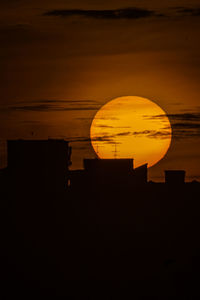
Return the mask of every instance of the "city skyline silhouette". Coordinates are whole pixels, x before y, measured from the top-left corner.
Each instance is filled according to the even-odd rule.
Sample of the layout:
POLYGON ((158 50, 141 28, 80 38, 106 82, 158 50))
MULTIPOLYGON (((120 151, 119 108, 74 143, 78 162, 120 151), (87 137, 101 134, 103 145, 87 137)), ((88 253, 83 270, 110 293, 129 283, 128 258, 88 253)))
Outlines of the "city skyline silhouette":
POLYGON ((166 183, 154 183, 147 180, 147 164, 135 169, 131 159, 84 159, 84 170, 69 170, 72 150, 67 142, 63 140, 46 140, 34 141, 17 140, 8 142, 8 167, 0 177, 2 222, 1 279, 4 291, 11 295, 10 285, 14 286, 17 293, 36 295, 52 295, 56 297, 74 297, 82 300, 82 294, 79 289, 84 282, 84 295, 94 295, 95 299, 100 299, 109 287, 108 295, 120 298, 124 295, 131 295, 138 299, 142 298, 149 299, 155 294, 159 297, 170 297, 174 294, 180 297, 186 294, 193 295, 199 292, 194 280, 198 276, 200 252, 200 244, 197 238, 200 226, 199 216, 200 208, 199 198, 200 190, 200 182, 185 182, 185 172, 181 170, 166 171, 166 183), (94 291, 89 285, 94 282, 94 291), (142 290, 142 285, 149 288, 142 290), (193 292, 189 289, 193 285, 193 292))
POLYGON ((0 295, 2 299, 19 299, 39 298, 103 300, 123 299, 146 300, 200 299, 200 144, 200 4, 199 0, 144 0, 140 1, 124 0, 55 0, 0 0, 0 173, 0 295))

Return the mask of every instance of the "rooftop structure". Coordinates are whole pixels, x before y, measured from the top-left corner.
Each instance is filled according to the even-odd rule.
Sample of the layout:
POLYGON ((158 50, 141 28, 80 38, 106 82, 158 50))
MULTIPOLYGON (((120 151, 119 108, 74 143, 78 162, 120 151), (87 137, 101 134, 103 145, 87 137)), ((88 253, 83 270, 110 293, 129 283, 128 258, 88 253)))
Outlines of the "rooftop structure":
POLYGON ((166 170, 165 173, 165 183, 172 185, 183 184, 185 183, 185 171, 183 170, 166 170))
POLYGON ((108 172, 108 173, 119 172, 128 173, 133 171, 133 159, 84 159, 83 164, 84 162, 84 167, 85 171, 90 172, 98 172, 96 173, 105 172, 103 173, 108 172))
POLYGON ((135 169, 133 167, 133 159, 84 159, 84 170, 70 171, 70 176, 71 186, 87 186, 89 185, 93 187, 97 186, 106 187, 124 187, 144 184, 147 183, 147 164, 135 169))
POLYGON ((26 187, 39 188, 45 188, 46 190, 59 189, 64 188, 67 181, 68 168, 71 162, 70 158, 71 156, 71 149, 66 141, 62 140, 57 140, 50 139, 46 140, 10 140, 7 142, 8 156, 8 169, 13 179, 16 183, 18 187, 22 186, 26 187))

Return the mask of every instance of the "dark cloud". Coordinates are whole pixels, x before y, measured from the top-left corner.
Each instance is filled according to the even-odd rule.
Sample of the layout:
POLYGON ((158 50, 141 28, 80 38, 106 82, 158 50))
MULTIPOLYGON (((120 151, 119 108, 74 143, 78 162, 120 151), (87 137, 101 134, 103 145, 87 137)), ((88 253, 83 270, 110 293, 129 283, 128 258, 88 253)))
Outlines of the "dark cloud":
POLYGON ((92 140, 88 137, 74 136, 76 137, 65 137, 70 143, 74 143, 81 142, 82 143, 89 142, 92 140))
POLYGON ((90 100, 38 100, 36 101, 31 103, 23 102, 17 103, 16 105, 12 105, 6 108, 7 110, 12 111, 30 111, 37 112, 58 111, 71 111, 92 110, 97 110, 100 106, 97 102, 90 100))
POLYGON ((176 7, 175 9, 177 13, 183 15, 196 16, 200 16, 200 8, 198 7, 194 8, 188 7, 176 7))
POLYGON ((112 20, 127 19, 137 19, 153 17, 169 17, 174 15, 175 12, 175 14, 179 16, 200 16, 200 7, 194 7, 196 8, 188 7, 183 7, 179 6, 181 7, 173 7, 171 8, 174 12, 172 15, 167 12, 163 13, 164 12, 160 12, 150 9, 140 8, 134 7, 118 9, 100 10, 95 10, 73 9, 61 9, 48 11, 43 14, 45 16, 52 16, 64 18, 67 18, 75 16, 87 18, 100 19, 108 19, 112 20))
POLYGON ((102 124, 98 125, 95 127, 102 128, 115 128, 113 126, 109 125, 102 125, 104 124, 100 125, 102 124))
MULTIPOLYGON (((169 114, 167 115, 170 120, 175 121, 189 122, 194 121, 199 121, 200 123, 200 112, 182 112, 184 113, 169 114)), ((161 115, 152 116, 152 117, 147 116, 143 116, 151 119, 157 119, 155 118, 161 119, 165 117, 166 116, 165 114, 161 114, 161 115)))
POLYGON ((157 14, 155 11, 147 9, 137 8, 123 8, 121 9, 100 10, 92 10, 74 9, 58 10, 54 10, 48 11, 43 14, 45 16, 53 16, 67 18, 67 17, 76 16, 87 18, 100 19, 109 19, 113 20, 124 19, 137 19, 150 17, 155 16, 161 16, 161 14, 157 14))
POLYGON ((175 128, 179 128, 184 129, 182 128, 189 129, 200 129, 200 123, 195 123, 195 122, 193 123, 174 123, 173 126, 175 128))
POLYGON ((95 127, 102 128, 110 128, 125 129, 130 128, 130 126, 115 126, 109 125, 99 124, 95 127))
MULTIPOLYGON (((42 103, 40 102, 45 103, 68 103, 70 104, 77 103, 75 104, 80 103, 80 104, 87 103, 91 103, 96 104, 97 102, 98 101, 90 100, 65 100, 55 99, 57 100, 51 99, 46 99, 42 100, 37 100, 33 103, 42 103)), ((22 103, 26 103, 24 102, 19 102, 22 103)))
POLYGON ((196 130, 186 130, 178 128, 174 129, 173 130, 173 138, 179 140, 183 139, 198 138, 200 137, 200 131, 195 129, 196 130))
MULTIPOLYGON (((116 136, 113 135, 104 135, 94 138, 93 139, 94 142, 102 142, 102 143, 106 142, 106 144, 121 144, 118 142, 114 141, 114 137, 116 136)), ((67 138, 66 136, 66 139, 71 143, 80 143, 82 144, 87 143, 91 143, 91 138, 89 137, 85 137, 78 136, 74 137, 67 138)))
POLYGON ((35 111, 39 112, 48 111, 72 111, 89 110, 96 110, 96 107, 89 106, 85 107, 67 107, 56 105, 58 106, 54 105, 55 106, 49 105, 42 104, 38 105, 34 105, 20 106, 15 106, 11 107, 11 110, 14 111, 35 111))
POLYGON ((96 117, 96 120, 107 120, 105 121, 110 120, 119 120, 119 118, 115 117, 108 117, 110 118, 106 117, 96 117))
POLYGON ((128 136, 132 133, 130 132, 122 132, 115 135, 116 136, 128 136))
MULTIPOLYGON (((122 132, 115 134, 103 134, 98 136, 94 138, 93 139, 94 142, 99 142, 103 145, 104 143, 109 144, 115 145, 116 144, 120 144, 120 142, 118 140, 116 143, 116 138, 122 136, 134 136, 152 138, 157 138, 162 139, 169 138, 169 132, 164 129, 163 130, 163 131, 150 130, 138 131, 133 132, 129 131, 122 132)), ((85 137, 77 136, 76 137, 66 138, 71 142, 78 142, 80 143, 91 142, 91 140, 89 137, 85 137)))
MULTIPOLYGON (((104 142, 112 144, 119 144, 119 142, 116 142, 114 139, 119 136, 127 136, 131 135, 131 132, 120 132, 122 133, 113 134, 107 135, 109 134, 103 134, 94 138, 93 139, 94 142, 104 142)), ((87 137, 75 136, 77 137, 72 137, 68 139, 68 141, 73 143, 74 142, 89 142, 92 140, 88 137, 87 137)))
MULTIPOLYGON (((116 142, 116 138, 122 136, 134 136, 152 138, 158 138, 160 139, 169 138, 169 132, 164 129, 162 130, 164 131, 148 130, 131 132, 131 131, 122 132, 115 134, 103 134, 94 138, 93 137, 93 141, 105 143, 104 142, 111 144, 120 144, 120 142, 116 142)), ((90 138, 80 137, 77 137, 69 139, 70 142, 86 142, 90 141, 90 138)))
POLYGON ((151 138, 157 138, 162 139, 169 138, 170 134, 169 131, 165 130, 167 129, 165 128, 161 131, 151 130, 137 131, 133 132, 132 135, 137 136, 139 136, 151 138))
MULTIPOLYGON (((169 117, 172 126, 173 138, 179 139, 188 138, 199 138, 200 136, 200 113, 199 111, 197 112, 187 112, 172 114, 168 114, 168 119, 169 117)), ((164 115, 159 115, 150 117, 150 119, 160 119, 165 118, 166 115, 162 114, 164 115)), ((145 117, 149 118, 148 116, 145 117)))
POLYGON ((150 138, 166 139, 166 138, 168 139, 171 135, 168 131, 164 131, 164 130, 162 131, 153 131, 149 133, 150 134, 146 136, 150 138))
POLYGON ((136 136, 140 137, 155 138, 163 139, 165 138, 169 138, 169 132, 164 129, 162 131, 150 130, 138 131, 130 132, 132 131, 117 133, 118 134, 108 135, 101 136, 96 138, 96 141, 109 142, 115 143, 113 139, 121 136, 136 136))
POLYGON ((200 113, 198 112, 190 112, 186 113, 174 114, 169 114, 168 117, 173 120, 180 120, 184 122, 195 121, 199 121, 200 123, 200 113))
POLYGON ((177 139, 190 138, 200 138, 200 122, 190 122, 186 123, 176 122, 172 124, 173 136, 173 137, 177 139))

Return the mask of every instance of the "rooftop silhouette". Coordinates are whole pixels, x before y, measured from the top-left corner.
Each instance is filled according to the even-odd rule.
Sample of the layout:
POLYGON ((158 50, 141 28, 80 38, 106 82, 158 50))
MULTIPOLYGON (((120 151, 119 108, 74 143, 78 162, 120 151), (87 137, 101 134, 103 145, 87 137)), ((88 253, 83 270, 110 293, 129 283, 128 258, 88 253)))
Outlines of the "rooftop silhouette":
MULTIPOLYGON (((79 186, 88 188, 90 186, 99 186, 107 188, 124 187, 129 188, 148 184, 148 165, 146 164, 136 168, 134 168, 134 159, 84 159, 83 162, 84 170, 70 170, 72 149, 67 141, 60 139, 49 139, 47 140, 8 140, 7 145, 7 159, 8 161, 7 172, 12 183, 17 187, 40 189, 49 190, 55 189, 57 191, 69 188, 78 188, 79 186)), ((165 184, 177 186, 185 183, 185 170, 165 170, 165 184)))
POLYGON ((67 141, 61 140, 47 139, 49 140, 10 140, 7 142, 8 156, 7 154, 8 166, 8 171, 12 179, 12 184, 15 184, 16 188, 22 185, 25 188, 45 189, 49 190, 53 189, 57 190, 65 188, 67 183, 67 177, 68 169, 71 163, 71 149, 67 141))
POLYGON ((165 183, 174 185, 183 184, 185 183, 185 173, 187 173, 183 170, 166 170, 165 173, 165 183))
POLYGON ((84 159, 83 163, 84 163, 84 171, 70 171, 69 173, 70 179, 70 183, 72 187, 84 186, 88 187, 92 183, 93 186, 97 186, 114 188, 121 186, 127 187, 133 185, 141 185, 147 183, 147 164, 146 164, 135 169, 133 167, 133 159, 84 159))
POLYGON ((200 267, 200 242, 198 238, 200 227, 200 184, 196 182, 183 184, 185 173, 181 170, 167 170, 167 183, 152 183, 147 181, 147 164, 135 169, 133 159, 114 159, 110 160, 102 159, 84 159, 84 170, 70 170, 71 158, 71 150, 67 141, 59 140, 27 141, 17 140, 8 142, 8 168, 0 173, 0 187, 1 195, 0 208, 2 225, 0 257, 1 266, 0 273, 3 284, 3 288, 7 293, 12 285, 21 294, 31 294, 53 296, 58 300, 62 295, 67 299, 82 299, 86 294, 96 299, 104 299, 105 293, 102 288, 105 281, 109 284, 111 297, 123 299, 126 291, 134 299, 153 299, 156 294, 160 300, 165 298, 167 292, 170 298, 172 290, 174 295, 183 289, 185 295, 187 285, 191 283, 193 292, 199 292, 199 283, 194 290, 194 278, 198 275, 200 267), (99 285, 94 297, 91 291, 94 281, 99 285), (71 183, 68 188, 66 184, 67 180, 71 183), (80 288, 83 282, 84 291, 80 288))

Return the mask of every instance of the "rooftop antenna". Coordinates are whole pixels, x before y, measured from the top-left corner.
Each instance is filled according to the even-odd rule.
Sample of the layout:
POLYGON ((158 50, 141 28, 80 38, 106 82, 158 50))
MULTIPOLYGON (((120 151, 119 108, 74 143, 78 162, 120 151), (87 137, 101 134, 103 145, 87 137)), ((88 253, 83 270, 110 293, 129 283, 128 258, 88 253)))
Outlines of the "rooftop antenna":
POLYGON ((115 150, 113 151, 114 153, 114 159, 117 159, 117 151, 118 153, 117 148, 117 143, 115 143, 115 150))

